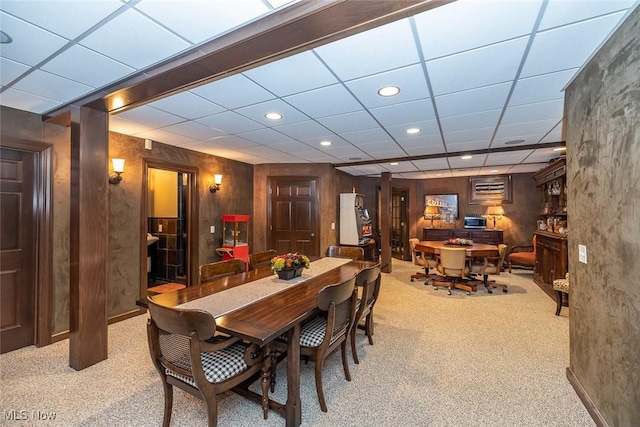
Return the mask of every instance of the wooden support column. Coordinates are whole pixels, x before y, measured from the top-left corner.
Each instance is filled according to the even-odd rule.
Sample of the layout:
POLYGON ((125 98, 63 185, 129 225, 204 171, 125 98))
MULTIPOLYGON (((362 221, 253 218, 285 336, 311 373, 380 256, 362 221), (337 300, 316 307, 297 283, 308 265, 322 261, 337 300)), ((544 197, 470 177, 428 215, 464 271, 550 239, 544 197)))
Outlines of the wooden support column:
POLYGON ((391 198, 392 194, 391 177, 391 173, 387 172, 383 172, 381 175, 381 193, 380 197, 381 207, 380 217, 381 229, 381 271, 388 273, 392 273, 391 252, 391 198))
POLYGON ((107 358, 107 329, 108 321, 106 303, 108 225, 108 113, 81 106, 78 118, 71 120, 71 185, 70 252, 70 315, 69 366, 77 370, 81 370, 107 358))

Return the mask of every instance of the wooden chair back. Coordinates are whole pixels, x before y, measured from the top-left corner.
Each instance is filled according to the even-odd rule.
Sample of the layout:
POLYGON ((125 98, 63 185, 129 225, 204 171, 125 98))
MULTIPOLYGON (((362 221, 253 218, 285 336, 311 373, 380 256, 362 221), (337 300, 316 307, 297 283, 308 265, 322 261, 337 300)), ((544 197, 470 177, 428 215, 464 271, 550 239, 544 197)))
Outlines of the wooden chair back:
POLYGON ((346 339, 346 337, 354 323, 355 317, 357 298, 357 291, 355 286, 356 280, 356 274, 351 279, 339 284, 326 287, 320 291, 317 297, 317 305, 320 310, 327 312, 327 332, 322 346, 330 346, 333 348, 346 339))
POLYGON ((220 261, 202 265, 199 268, 199 274, 200 278, 199 283, 203 283, 217 278, 241 273, 245 271, 245 262, 241 259, 232 259, 228 260, 220 261))
POLYGON ((271 261, 278 253, 274 250, 267 250, 267 251, 249 254, 249 270, 251 270, 265 266, 271 266, 271 261))
POLYGON ((359 319, 364 312, 371 308, 375 303, 379 295, 381 280, 381 272, 380 263, 360 271, 356 277, 356 285, 362 288, 362 294, 360 300, 360 305, 358 311, 361 315, 356 317, 359 319))
POLYGON ((415 250, 415 247, 420 240, 416 238, 410 238, 409 241, 412 258, 412 262, 417 266, 424 267, 435 268, 437 263, 435 258, 423 252, 415 250))
POLYGON ((326 255, 329 257, 350 258, 354 260, 364 260, 364 252, 363 248, 358 247, 344 246, 329 246, 327 250, 326 255))

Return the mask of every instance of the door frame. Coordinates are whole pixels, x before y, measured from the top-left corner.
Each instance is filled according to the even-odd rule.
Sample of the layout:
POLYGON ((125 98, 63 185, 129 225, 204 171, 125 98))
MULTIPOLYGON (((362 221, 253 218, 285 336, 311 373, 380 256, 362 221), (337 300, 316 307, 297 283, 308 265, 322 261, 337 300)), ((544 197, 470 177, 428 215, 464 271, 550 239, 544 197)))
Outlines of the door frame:
POLYGON ((188 239, 186 259, 188 264, 187 271, 187 287, 198 283, 199 255, 199 173, 199 168, 187 165, 174 163, 156 159, 143 158, 142 177, 140 229, 141 234, 140 243, 140 299, 145 301, 148 282, 147 277, 147 243, 146 239, 148 215, 148 168, 168 170, 178 172, 187 173, 189 182, 188 201, 187 205, 188 209, 187 215, 188 219, 187 230, 188 239))
POLYGON ((399 193, 404 199, 404 210, 401 211, 401 220, 404 219, 404 225, 402 228, 400 239, 402 246, 402 257, 395 259, 407 260, 411 260, 408 240, 409 238, 409 226, 408 221, 410 208, 409 203, 409 188, 405 187, 392 187, 392 201, 393 199, 393 195, 399 193))
POLYGON ((25 140, 4 136, 0 136, 3 147, 14 150, 34 153, 35 158, 34 173, 34 196, 35 206, 34 211, 36 226, 36 237, 35 308, 34 337, 36 346, 41 347, 52 343, 52 323, 53 311, 52 298, 53 292, 52 288, 53 266, 53 218, 52 201, 53 197, 52 180, 52 169, 53 145, 41 142, 25 140))

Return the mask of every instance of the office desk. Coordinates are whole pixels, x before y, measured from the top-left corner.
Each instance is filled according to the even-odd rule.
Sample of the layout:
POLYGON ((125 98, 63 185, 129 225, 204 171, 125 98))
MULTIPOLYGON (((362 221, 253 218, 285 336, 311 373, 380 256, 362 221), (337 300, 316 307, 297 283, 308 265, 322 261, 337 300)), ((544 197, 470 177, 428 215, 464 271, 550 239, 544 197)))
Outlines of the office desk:
MULTIPOLYGON (((301 322, 316 314, 316 297, 324 287, 346 281, 365 268, 377 264, 369 261, 354 261, 342 259, 343 264, 291 286, 276 293, 254 301, 215 317, 218 330, 262 346, 267 345, 280 335, 287 333, 287 401, 283 410, 279 403, 271 401, 270 408, 284 414, 287 426, 299 426, 301 422, 300 379, 300 352, 299 343, 301 322)), ((271 276, 278 280, 268 265, 248 272, 222 278, 167 294, 156 295, 150 298, 159 304, 171 307, 191 302, 222 292, 240 287, 271 276)))

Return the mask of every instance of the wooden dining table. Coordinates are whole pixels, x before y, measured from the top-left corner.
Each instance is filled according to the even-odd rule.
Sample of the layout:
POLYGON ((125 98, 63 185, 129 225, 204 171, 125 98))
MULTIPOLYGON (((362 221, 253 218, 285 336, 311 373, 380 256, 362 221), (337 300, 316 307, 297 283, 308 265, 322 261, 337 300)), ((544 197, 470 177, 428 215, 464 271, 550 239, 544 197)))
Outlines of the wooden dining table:
MULTIPOLYGON (((246 301, 236 308, 232 308, 221 315, 214 314, 217 330, 243 339, 261 346, 267 346, 275 339, 283 334, 287 334, 287 402, 283 405, 271 399, 268 406, 285 417, 286 426, 299 426, 301 421, 300 378, 300 349, 299 344, 301 323, 318 313, 316 302, 317 295, 326 286, 341 283, 351 278, 362 270, 377 264, 371 261, 343 260, 343 264, 308 278, 285 289, 253 301, 246 301)), ((226 291, 242 294, 243 289, 249 289, 251 282, 270 280, 269 276, 276 277, 268 265, 245 273, 228 276, 173 292, 151 296, 153 302, 170 307, 182 306, 216 294, 222 297, 226 291)))
POLYGON ((439 254, 442 247, 454 247, 465 248, 466 250, 467 257, 473 258, 488 257, 493 257, 498 256, 498 247, 490 244, 474 243, 464 245, 456 244, 451 244, 445 241, 420 241, 415 246, 415 250, 417 251, 434 254, 439 254))

